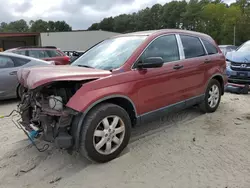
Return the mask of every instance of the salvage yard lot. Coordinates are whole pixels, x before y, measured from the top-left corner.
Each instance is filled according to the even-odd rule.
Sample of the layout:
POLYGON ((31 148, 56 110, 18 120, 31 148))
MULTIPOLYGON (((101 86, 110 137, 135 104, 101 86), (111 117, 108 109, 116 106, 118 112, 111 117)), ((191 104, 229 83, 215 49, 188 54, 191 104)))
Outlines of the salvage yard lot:
MULTIPOLYGON (((78 188, 82 187, 87 188, 107 188, 150 187, 161 187, 166 188, 171 187, 194 188, 198 187, 243 188, 250 188, 250 95, 235 95, 226 93, 222 98, 220 106, 216 112, 212 114, 202 114, 195 108, 189 109, 175 114, 169 115, 149 124, 136 127, 133 131, 131 141, 126 150, 120 157, 106 164, 92 164, 86 160, 81 158, 77 153, 70 155, 65 151, 55 149, 52 145, 48 150, 43 153, 39 153, 30 143, 22 132, 16 128, 10 119, 6 119, 0 120, 0 187, 11 187, 15 188, 20 187, 65 187, 78 188)), ((17 101, 1 101, 0 110, 0 115, 7 114, 16 106, 17 101)))

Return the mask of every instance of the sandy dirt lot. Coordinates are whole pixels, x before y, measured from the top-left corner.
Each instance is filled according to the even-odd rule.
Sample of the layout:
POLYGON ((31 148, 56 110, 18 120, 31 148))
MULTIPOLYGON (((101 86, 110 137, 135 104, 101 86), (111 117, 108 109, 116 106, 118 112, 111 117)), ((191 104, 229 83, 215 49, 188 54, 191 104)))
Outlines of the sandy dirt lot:
MULTIPOLYGON (((223 98, 218 111, 212 114, 202 114, 195 108, 190 109, 163 117, 157 121, 137 127, 133 130, 131 142, 128 147, 120 157, 106 164, 93 164, 82 158, 76 153, 70 155, 65 151, 55 149, 52 145, 45 153, 40 153, 32 146, 23 133, 14 126, 10 119, 6 119, 0 120, 0 188, 7 188, 9 187, 14 188, 24 187, 29 188, 50 188, 55 187, 62 188, 66 187, 75 188, 130 188, 134 187, 139 188, 162 188, 175 187, 186 188, 250 188, 250 95, 242 95, 226 94, 223 98)), ((16 106, 16 101, 5 101, 0 103, 0 115, 9 113, 16 106)))

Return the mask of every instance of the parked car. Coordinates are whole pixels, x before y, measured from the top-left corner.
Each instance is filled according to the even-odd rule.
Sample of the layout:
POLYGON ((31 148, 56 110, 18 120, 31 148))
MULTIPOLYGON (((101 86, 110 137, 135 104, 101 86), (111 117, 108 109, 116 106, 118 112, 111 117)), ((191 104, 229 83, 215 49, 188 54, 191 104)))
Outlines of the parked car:
POLYGON ((250 84, 250 40, 242 44, 237 50, 233 52, 227 53, 226 57, 227 69, 228 82, 230 83, 241 84, 250 84))
POLYGON ((220 50, 222 51, 225 56, 228 52, 230 52, 235 51, 237 48, 237 46, 231 45, 219 45, 220 50))
POLYGON ((18 82, 17 75, 17 71, 25 67, 40 66, 49 65, 53 63, 49 62, 29 57, 12 53, 0 52, 0 100, 14 98, 20 97, 22 92, 23 88, 18 82))
POLYGON ((20 83, 28 90, 24 95, 24 101, 21 105, 22 126, 30 130, 30 123, 37 127, 44 140, 55 143, 59 148, 79 150, 82 155, 94 161, 101 162, 106 162, 116 158, 127 145, 129 141, 131 128, 137 124, 148 122, 169 112, 177 111, 198 104, 202 110, 209 113, 216 111, 219 105, 221 97, 224 93, 224 85, 228 82, 225 74, 226 66, 225 57, 211 37, 205 34, 189 31, 168 29, 168 30, 147 31, 125 34, 106 39, 88 50, 70 66, 58 66, 53 69, 44 68, 28 69, 19 71, 18 76, 20 83), (33 114, 28 113, 33 110, 33 114))
POLYGON ((7 50, 4 52, 10 52, 22 55, 24 55, 40 59, 47 61, 54 61, 54 64, 57 65, 66 65, 70 64, 70 60, 69 56, 65 55, 62 51, 55 47, 51 46, 38 47, 32 46, 23 46, 25 47, 20 47, 12 49, 7 50))
POLYGON ((82 55, 83 55, 85 51, 64 51, 64 53, 70 57, 70 62, 72 63, 82 55))

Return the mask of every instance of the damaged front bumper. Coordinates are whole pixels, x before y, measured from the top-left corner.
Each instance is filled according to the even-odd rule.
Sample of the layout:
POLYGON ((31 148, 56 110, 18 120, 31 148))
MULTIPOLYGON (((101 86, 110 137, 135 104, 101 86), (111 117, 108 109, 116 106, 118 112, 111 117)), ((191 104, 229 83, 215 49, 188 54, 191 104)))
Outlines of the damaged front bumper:
POLYGON ((50 108, 52 106, 43 101, 37 101, 32 94, 27 94, 23 96, 21 103, 18 105, 18 109, 16 112, 22 118, 17 119, 13 119, 13 121, 17 127, 22 129, 31 141, 39 151, 45 151, 48 147, 48 143, 41 148, 40 148, 35 144, 34 140, 37 138, 48 142, 53 143, 59 148, 65 149, 69 149, 73 147, 73 138, 71 134, 71 126, 73 118, 79 113, 65 106, 58 110, 50 108))

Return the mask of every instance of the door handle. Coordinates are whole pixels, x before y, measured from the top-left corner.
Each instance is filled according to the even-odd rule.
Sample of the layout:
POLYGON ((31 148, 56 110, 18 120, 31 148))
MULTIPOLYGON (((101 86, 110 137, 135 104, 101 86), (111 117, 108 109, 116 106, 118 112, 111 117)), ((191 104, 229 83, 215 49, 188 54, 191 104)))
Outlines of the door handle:
POLYGON ((17 71, 12 71, 14 72, 10 72, 9 75, 17 75, 17 71))
POLYGON ((185 66, 181 65, 177 65, 179 64, 175 65, 174 64, 173 69, 175 69, 177 70, 183 68, 185 66))
POLYGON ((209 59, 205 59, 204 63, 209 63, 211 61, 209 59))

